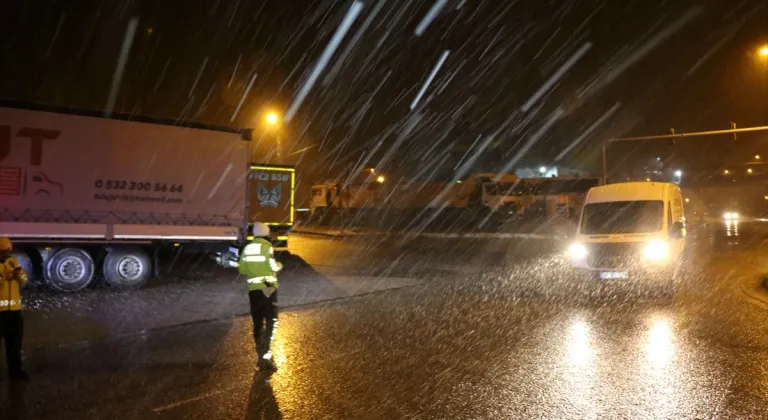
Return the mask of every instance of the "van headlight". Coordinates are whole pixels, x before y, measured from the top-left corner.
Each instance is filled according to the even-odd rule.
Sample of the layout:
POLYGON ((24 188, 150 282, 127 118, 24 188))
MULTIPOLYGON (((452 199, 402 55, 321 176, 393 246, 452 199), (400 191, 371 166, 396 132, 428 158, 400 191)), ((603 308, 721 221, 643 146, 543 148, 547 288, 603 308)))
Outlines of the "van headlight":
POLYGON ((579 243, 574 243, 569 247, 569 252, 570 256, 574 259, 584 259, 588 253, 587 249, 583 244, 579 243))
POLYGON ((643 251, 644 256, 647 260, 654 261, 661 261, 667 259, 669 255, 669 248, 668 244, 664 241, 660 240, 653 240, 646 245, 643 251))

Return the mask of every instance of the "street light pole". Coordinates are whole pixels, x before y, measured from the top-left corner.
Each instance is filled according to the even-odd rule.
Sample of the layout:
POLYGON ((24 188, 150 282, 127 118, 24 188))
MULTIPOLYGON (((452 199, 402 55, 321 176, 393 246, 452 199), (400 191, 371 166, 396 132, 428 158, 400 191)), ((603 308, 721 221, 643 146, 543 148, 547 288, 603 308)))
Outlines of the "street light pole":
POLYGON ((605 141, 602 145, 602 184, 605 185, 607 184, 607 146, 609 142, 610 141, 605 141))
POLYGON ((278 164, 283 164, 282 157, 282 149, 281 126, 280 128, 281 117, 275 112, 267 112, 264 118, 267 126, 270 132, 274 134, 275 142, 276 142, 275 149, 277 157, 278 164))
POLYGON ((613 138, 605 140, 602 145, 602 180, 603 184, 607 184, 607 146, 611 143, 652 140, 673 139, 688 137, 694 137, 709 136, 725 134, 731 134, 747 132, 768 131, 768 126, 759 126, 735 129, 707 131, 687 133, 677 133, 673 134, 618 138, 613 138))
POLYGON ((280 132, 278 131, 276 135, 276 152, 277 156, 278 164, 282 165, 284 163, 282 159, 282 138, 280 132))
POLYGON ((768 44, 764 44, 758 51, 760 57, 762 66, 762 78, 763 86, 762 86, 764 96, 768 91, 768 44))

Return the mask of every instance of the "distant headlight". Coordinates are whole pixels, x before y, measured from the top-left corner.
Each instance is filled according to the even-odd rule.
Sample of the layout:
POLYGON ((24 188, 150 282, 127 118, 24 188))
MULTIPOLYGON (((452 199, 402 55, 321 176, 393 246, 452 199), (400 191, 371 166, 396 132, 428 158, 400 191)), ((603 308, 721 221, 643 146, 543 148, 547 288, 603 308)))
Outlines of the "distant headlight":
POLYGON ((575 243, 570 246, 569 251, 570 256, 575 259, 581 259, 585 258, 588 252, 585 246, 579 243, 575 243))
POLYGON ((643 252, 646 259, 653 261, 660 261, 668 258, 669 254, 669 247, 667 243, 661 240, 653 240, 646 245, 643 252))
POLYGON ((723 214, 723 216, 725 220, 738 220, 739 216, 739 214, 735 212, 728 212, 723 214))

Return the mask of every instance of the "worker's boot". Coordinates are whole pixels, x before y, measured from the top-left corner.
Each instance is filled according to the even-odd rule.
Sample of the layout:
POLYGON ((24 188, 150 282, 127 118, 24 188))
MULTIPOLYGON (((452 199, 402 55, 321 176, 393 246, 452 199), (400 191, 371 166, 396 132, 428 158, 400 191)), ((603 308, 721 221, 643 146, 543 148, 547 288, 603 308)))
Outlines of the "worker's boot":
POLYGON ((263 355, 259 355, 258 366, 260 371, 268 372, 272 372, 277 370, 277 366, 273 363, 271 351, 263 355))
POLYGON ((258 366, 259 370, 263 372, 273 372, 277 370, 277 367, 272 360, 268 359, 260 359, 258 366))

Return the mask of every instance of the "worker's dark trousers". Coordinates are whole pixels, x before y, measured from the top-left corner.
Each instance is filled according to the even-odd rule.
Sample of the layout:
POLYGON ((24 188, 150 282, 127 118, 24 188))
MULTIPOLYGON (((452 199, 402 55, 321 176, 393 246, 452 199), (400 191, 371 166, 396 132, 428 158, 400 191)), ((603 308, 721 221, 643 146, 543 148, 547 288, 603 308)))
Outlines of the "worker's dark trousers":
POLYGON ((249 291, 250 308, 253 325, 253 334, 259 359, 270 353, 271 342, 276 332, 278 321, 277 290, 267 298, 261 290, 249 291))
POLYGON ((0 338, 4 343, 7 370, 10 375, 16 374, 22 371, 21 350, 23 331, 23 324, 22 311, 0 311, 0 338))

